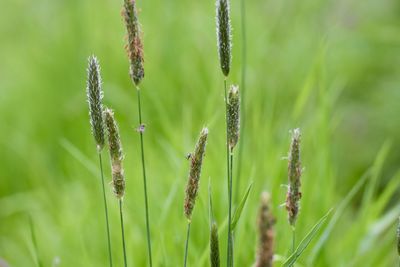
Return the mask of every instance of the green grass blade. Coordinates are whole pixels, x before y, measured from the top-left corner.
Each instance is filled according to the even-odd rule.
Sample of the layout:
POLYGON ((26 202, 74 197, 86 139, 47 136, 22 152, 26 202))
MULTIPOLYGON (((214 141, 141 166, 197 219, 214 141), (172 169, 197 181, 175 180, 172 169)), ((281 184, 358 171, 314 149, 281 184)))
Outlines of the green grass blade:
POLYGON ((318 232, 321 227, 328 217, 332 210, 333 209, 331 209, 314 225, 310 231, 304 238, 291 256, 286 260, 282 266, 284 267, 288 267, 292 266, 301 255, 307 247, 318 232))
POLYGON ((237 208, 232 218, 231 226, 231 230, 232 232, 235 228, 243 210, 244 206, 247 201, 248 197, 252 187, 253 183, 250 183, 250 184, 246 190, 245 194, 242 199, 237 208))

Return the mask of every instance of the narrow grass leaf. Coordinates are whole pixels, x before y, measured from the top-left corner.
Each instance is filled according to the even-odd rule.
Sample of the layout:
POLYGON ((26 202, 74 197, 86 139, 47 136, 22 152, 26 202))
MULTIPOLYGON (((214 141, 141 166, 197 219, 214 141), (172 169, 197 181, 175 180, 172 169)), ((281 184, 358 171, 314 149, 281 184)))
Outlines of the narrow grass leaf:
POLYGON ((250 183, 250 184, 247 189, 244 196, 243 197, 236 210, 232 218, 231 226, 231 230, 232 232, 235 228, 243 210, 244 206, 247 201, 248 197, 252 187, 253 183, 250 183))
POLYGON ((303 253, 324 223, 326 221, 332 210, 333 209, 331 209, 314 225, 310 231, 304 238, 300 243, 292 255, 286 260, 282 266, 285 267, 289 267, 294 265, 294 264, 301 255, 303 253))

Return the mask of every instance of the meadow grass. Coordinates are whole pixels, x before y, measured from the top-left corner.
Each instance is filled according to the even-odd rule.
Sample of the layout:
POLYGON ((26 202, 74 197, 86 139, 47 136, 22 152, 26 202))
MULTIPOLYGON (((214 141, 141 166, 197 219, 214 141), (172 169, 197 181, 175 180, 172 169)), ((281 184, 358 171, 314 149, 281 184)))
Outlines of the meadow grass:
MULTIPOLYGON (((235 266, 246 266, 254 262, 256 247, 255 219, 261 190, 270 190, 277 220, 275 227, 277 260, 288 256, 291 240, 286 211, 278 206, 285 201, 285 190, 279 185, 287 183, 286 162, 280 159, 287 154, 289 129, 301 126, 304 167, 301 209, 296 231, 299 242, 330 208, 334 208, 324 227, 297 261, 303 266, 395 266, 398 261, 395 234, 400 207, 396 198, 400 181, 398 170, 400 133, 396 120, 400 74, 398 46, 398 3, 391 1, 378 2, 357 0, 333 2, 318 0, 294 1, 246 1, 247 25, 247 70, 245 108, 246 124, 241 171, 241 184, 254 180, 253 188, 236 230, 235 244, 249 249, 235 249, 235 266)), ((93 150, 93 142, 87 120, 87 106, 83 104, 86 56, 95 53, 101 58, 107 104, 116 108, 126 156, 125 174, 129 179, 124 203, 127 251, 136 251, 127 260, 136 266, 146 266, 147 259, 145 222, 136 215, 144 213, 141 178, 139 140, 132 139, 132 111, 137 105, 127 71, 129 67, 123 50, 125 30, 120 19, 120 3, 113 1, 74 1, 62 2, 42 0, 31 2, 23 0, 4 3, 0 11, 1 55, 0 104, 1 123, 0 200, 0 256, 12 266, 34 266, 34 259, 30 256, 31 242, 25 214, 32 213, 41 260, 47 266, 58 256, 62 266, 103 266, 108 260, 103 224, 97 220, 104 210, 97 200, 102 187, 98 181, 98 159, 93 150)), ((152 214, 158 215, 153 227, 161 234, 153 237, 154 266, 181 266, 186 223, 182 212, 183 190, 186 184, 187 162, 184 157, 191 148, 199 126, 207 120, 211 133, 223 133, 225 129, 221 87, 223 83, 215 50, 214 3, 178 1, 173 5, 168 2, 141 1, 141 23, 145 25, 146 73, 156 78, 144 79, 143 111, 152 130, 146 133, 146 161, 152 163, 147 174, 157 182, 148 192, 152 214)), ((226 187, 225 160, 220 153, 226 148, 224 135, 210 135, 203 178, 211 177, 213 188, 213 208, 219 228, 220 240, 226 240, 226 187)), ((209 266, 209 236, 206 186, 199 193, 191 229, 189 261, 209 266), (199 261, 204 253, 205 261, 199 261)), ((230 80, 240 82, 240 37, 239 1, 232 1, 232 19, 235 43, 230 80)), ((123 265, 119 231, 111 234, 115 267, 123 265)), ((119 225, 119 209, 117 205, 109 205, 110 225, 119 225)), ((105 180, 110 182, 109 166, 105 166, 105 180)), ((109 187, 105 195, 112 200, 112 191, 109 187)), ((226 262, 226 254, 221 253, 221 262, 226 262)), ((225 242, 221 242, 221 251, 225 251, 225 242)))

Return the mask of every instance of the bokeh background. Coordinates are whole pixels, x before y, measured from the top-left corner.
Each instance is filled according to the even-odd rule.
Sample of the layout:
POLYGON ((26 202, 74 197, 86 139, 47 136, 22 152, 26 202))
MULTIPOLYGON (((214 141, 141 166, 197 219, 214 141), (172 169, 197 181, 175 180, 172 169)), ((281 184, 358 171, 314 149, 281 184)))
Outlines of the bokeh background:
MULTIPOLYGON (((302 128, 303 196, 297 231, 299 241, 329 209, 333 210, 327 222, 298 262, 298 266, 394 266, 398 260, 396 252, 396 228, 400 207, 398 201, 400 146, 400 2, 395 0, 346 0, 330 1, 246 0, 247 58, 245 62, 247 71, 243 105, 244 109, 241 170, 234 171, 239 199, 249 183, 253 181, 253 188, 237 228, 235 250, 236 266, 250 266, 254 259, 256 244, 256 217, 260 193, 264 190, 271 192, 276 219, 276 266, 289 254, 291 231, 286 219, 286 210, 279 206, 285 201, 286 160, 290 139, 289 129, 302 128)), ((135 129, 138 124, 136 94, 128 76, 128 61, 124 50, 125 30, 120 14, 123 1, 95 0, 16 0, 0 2, 0 257, 13 266, 36 266, 29 222, 31 216, 38 245, 38 255, 45 266, 107 266, 107 259, 102 200, 96 151, 89 124, 85 90, 87 57, 96 54, 101 62, 105 104, 115 109, 124 148, 127 185, 125 208, 128 261, 131 266, 146 266, 146 244, 139 139, 135 129)), ((186 222, 182 209, 188 166, 185 155, 192 150, 200 130, 205 124, 211 130, 202 175, 199 199, 195 208, 189 252, 189 266, 208 266, 208 185, 211 180, 216 219, 221 228, 220 244, 223 262, 225 258, 227 205, 224 130, 223 78, 219 66, 216 45, 214 1, 143 1, 137 0, 143 32, 146 76, 141 86, 144 118, 146 125, 145 142, 149 189, 151 225, 155 266, 178 266, 182 265, 186 222)), ((243 48, 240 1, 232 0, 233 64, 228 83, 242 84, 243 48)), ((114 264, 122 267, 122 256, 117 202, 109 189, 107 195, 110 209, 114 264)), ((108 155, 104 152, 106 177, 109 181, 108 155)))

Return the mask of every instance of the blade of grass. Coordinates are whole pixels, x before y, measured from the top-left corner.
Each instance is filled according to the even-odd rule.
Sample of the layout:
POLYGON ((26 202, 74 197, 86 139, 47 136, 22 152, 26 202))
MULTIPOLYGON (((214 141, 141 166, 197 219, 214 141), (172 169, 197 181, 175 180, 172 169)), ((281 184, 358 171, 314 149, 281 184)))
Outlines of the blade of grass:
POLYGON ((251 190, 253 185, 252 181, 247 188, 240 202, 233 215, 231 223, 231 230, 233 231, 236 227, 242 213, 244 207, 246 203, 251 190))
POLYGON ((308 246, 319 230, 322 226, 325 221, 326 221, 332 210, 331 208, 314 226, 313 226, 309 233, 305 236, 296 249, 292 255, 286 260, 282 266, 285 267, 289 267, 294 265, 294 264, 308 246))

